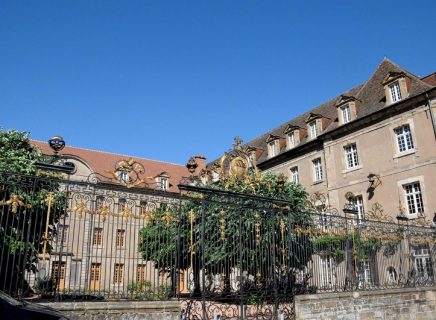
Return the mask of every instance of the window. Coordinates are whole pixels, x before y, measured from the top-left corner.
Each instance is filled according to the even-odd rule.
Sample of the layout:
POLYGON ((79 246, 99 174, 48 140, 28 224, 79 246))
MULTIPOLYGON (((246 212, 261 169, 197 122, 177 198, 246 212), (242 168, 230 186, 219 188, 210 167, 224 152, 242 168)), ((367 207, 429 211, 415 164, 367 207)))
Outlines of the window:
POLYGON ((350 108, 348 104, 342 107, 341 106, 341 110, 342 116, 343 124, 345 124, 351 121, 351 119, 350 108))
POLYGON ((54 283, 58 283, 58 289, 63 290, 65 287, 66 266, 66 262, 64 262, 54 261, 52 265, 52 279, 56 282, 54 283))
POLYGON ((416 183, 407 184, 403 186, 406 196, 406 201, 408 209, 409 214, 413 214, 422 213, 424 212, 424 208, 423 203, 421 191, 420 184, 419 182, 414 182, 416 183))
POLYGON ((116 247, 124 247, 124 240, 125 234, 125 230, 121 229, 119 229, 117 230, 116 239, 116 247))
POLYGON ((71 265, 70 276, 70 280, 73 285, 77 285, 80 284, 81 268, 81 261, 79 260, 72 260, 71 265))
POLYGON ((116 284, 121 284, 123 280, 123 276, 124 264, 115 264, 114 267, 114 275, 113 282, 116 284))
POLYGON ((363 219, 364 211, 363 197, 360 195, 356 196, 352 199, 354 207, 357 211, 357 223, 361 223, 363 219))
POLYGON ((311 139, 315 139, 317 136, 317 132, 316 121, 311 121, 309 125, 310 129, 310 133, 311 139))
POLYGON ((419 245, 415 248, 414 252, 415 262, 415 266, 417 274, 418 277, 425 278, 432 277, 433 275, 433 270, 431 261, 429 253, 429 247, 426 245, 419 245))
POLYGON ((331 283, 332 277, 331 273, 332 269, 332 258, 328 255, 326 255, 321 257, 321 286, 324 287, 328 287, 331 283))
POLYGON ((102 245, 102 238, 103 228, 94 228, 93 233, 93 245, 100 246, 102 245))
POLYGON ((400 86, 398 81, 395 82, 389 85, 389 89, 391 94, 392 101, 393 103, 401 100, 402 99, 401 95, 400 86))
POLYGON ((164 177, 161 177, 160 179, 160 183, 161 189, 165 191, 168 190, 169 186, 169 183, 168 178, 164 177))
POLYGON ((99 290, 100 286, 101 265, 100 263, 99 263, 93 263, 91 264, 90 281, 90 289, 93 290, 99 290))
POLYGON ((313 159, 314 174, 315 182, 320 181, 323 179, 323 172, 321 160, 322 159, 318 158, 314 160, 313 159))
POLYGON ((129 172, 127 171, 121 170, 116 172, 119 182, 123 184, 126 184, 130 182, 129 172))
POLYGON ((68 225, 64 225, 60 224, 59 226, 58 224, 57 237, 57 241, 60 245, 61 244, 65 245, 67 241, 67 238, 69 226, 68 225))
POLYGON ((344 147, 345 152, 346 156, 347 168, 354 168, 358 166, 359 165, 359 161, 358 156, 356 144, 351 144, 349 145, 344 147))
POLYGON ((97 196, 96 201, 96 208, 97 210, 102 208, 102 207, 104 203, 104 197, 102 196, 97 196))
POLYGON ((396 135, 397 139, 398 148, 399 152, 402 152, 413 149, 414 147, 411 130, 409 125, 404 125, 394 130, 396 135))
POLYGON ((292 148, 296 146, 295 132, 294 134, 294 132, 290 132, 289 134, 288 132, 288 148, 292 148))
POLYGON ((145 283, 145 271, 146 269, 145 264, 138 264, 137 267, 137 282, 143 284, 145 283))
POLYGON ((298 167, 294 167, 290 169, 291 171, 291 178, 293 183, 299 183, 299 174, 298 167))
POLYGON ((268 144, 269 146, 269 155, 270 157, 274 157, 276 154, 276 145, 275 141, 273 141, 268 144))
POLYGON ((372 282, 371 269, 371 265, 369 260, 367 259, 363 259, 365 260, 361 260, 361 270, 359 273, 359 282, 363 284, 371 284, 372 282))
POLYGON ((141 215, 145 215, 147 212, 147 202, 145 201, 140 201, 140 213, 141 215))
POLYGON ((397 282, 397 278, 398 278, 396 269, 392 266, 389 266, 387 270, 387 280, 388 284, 395 284, 397 282))
POLYGON ((126 207, 126 199, 121 198, 121 199, 118 200, 118 212, 120 213, 125 211, 126 207))

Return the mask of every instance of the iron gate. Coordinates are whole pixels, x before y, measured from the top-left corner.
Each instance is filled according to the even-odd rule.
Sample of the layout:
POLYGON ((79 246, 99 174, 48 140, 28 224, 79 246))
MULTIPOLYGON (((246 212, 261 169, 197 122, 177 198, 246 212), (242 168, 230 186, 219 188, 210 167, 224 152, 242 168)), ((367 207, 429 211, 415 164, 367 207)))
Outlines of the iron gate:
POLYGON ((179 186, 181 193, 177 194, 142 188, 129 188, 96 180, 82 182, 0 173, 0 290, 20 298, 31 296, 43 299, 69 300, 156 300, 179 299, 181 303, 181 318, 186 319, 294 319, 294 296, 300 294, 435 285, 435 229, 405 221, 389 221, 378 205, 366 214, 366 218, 361 220, 349 215, 341 215, 316 200, 306 211, 293 211, 292 202, 184 184, 179 186))
POLYGON ((311 252, 307 235, 291 235, 290 231, 297 225, 302 226, 309 217, 309 213, 297 215, 291 211, 289 202, 266 198, 187 186, 180 186, 185 195, 181 208, 180 216, 183 220, 179 224, 179 251, 188 259, 179 266, 179 273, 184 279, 185 290, 179 290, 183 299, 182 312, 182 319, 292 319, 294 315, 293 298, 297 293, 302 293, 310 289, 303 279, 297 279, 297 270, 306 264, 311 252))

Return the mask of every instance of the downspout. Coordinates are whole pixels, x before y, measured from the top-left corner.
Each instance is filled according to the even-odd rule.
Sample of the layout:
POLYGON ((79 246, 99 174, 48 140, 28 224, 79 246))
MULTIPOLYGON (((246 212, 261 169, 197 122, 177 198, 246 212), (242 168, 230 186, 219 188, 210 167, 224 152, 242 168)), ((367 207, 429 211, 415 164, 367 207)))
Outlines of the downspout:
MULTIPOLYGON (((326 157, 325 152, 326 154, 325 145, 324 141, 322 141, 323 145, 323 157, 325 169, 325 177, 327 193, 327 200, 330 206, 330 198, 328 177, 328 173, 327 166, 326 157)), ((330 147, 329 145, 329 149, 330 151, 330 147)))
POLYGON ((433 130, 435 138, 436 140, 436 126, 435 119, 432 108, 431 101, 428 95, 428 93, 426 93, 426 95, 428 102, 428 106, 431 119, 433 130))

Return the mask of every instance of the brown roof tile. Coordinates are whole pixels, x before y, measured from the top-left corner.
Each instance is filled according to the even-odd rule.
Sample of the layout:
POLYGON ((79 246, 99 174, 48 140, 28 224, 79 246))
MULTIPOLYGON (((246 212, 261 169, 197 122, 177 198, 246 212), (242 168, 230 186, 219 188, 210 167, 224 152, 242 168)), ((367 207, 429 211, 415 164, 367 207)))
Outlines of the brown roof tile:
MULTIPOLYGON (((343 93, 295 118, 288 121, 268 132, 248 142, 247 145, 266 150, 266 143, 267 137, 271 135, 282 136, 288 125, 306 128, 306 120, 310 114, 316 114, 321 116, 330 120, 329 123, 322 133, 328 132, 338 127, 337 111, 336 106, 342 96, 354 97, 360 101, 360 107, 357 115, 357 119, 364 117, 386 107, 385 98, 385 92, 382 83, 389 72, 399 73, 403 73, 411 79, 411 83, 409 93, 409 98, 426 92, 434 87, 433 80, 436 82, 436 76, 430 75, 423 79, 420 78, 385 58, 378 66, 370 78, 364 83, 343 93)), ((257 160, 258 164, 268 159, 267 153, 263 152, 257 160)), ((299 145, 304 145, 307 141, 307 134, 302 138, 299 145)), ((287 152, 285 144, 279 153, 287 152)))
MULTIPOLYGON (((185 166, 166 162, 146 159, 130 156, 106 152, 67 146, 60 152, 60 155, 77 157, 87 163, 94 172, 104 176, 108 176, 107 170, 113 171, 117 162, 121 160, 125 160, 129 158, 133 158, 137 162, 143 165, 145 169, 144 177, 156 177, 165 171, 170 177, 170 187, 169 191, 174 192, 178 191, 177 185, 179 184, 183 177, 186 177, 190 175, 186 167, 185 166)), ((46 142, 32 140, 31 143, 39 147, 44 154, 52 154, 52 151, 46 142)))

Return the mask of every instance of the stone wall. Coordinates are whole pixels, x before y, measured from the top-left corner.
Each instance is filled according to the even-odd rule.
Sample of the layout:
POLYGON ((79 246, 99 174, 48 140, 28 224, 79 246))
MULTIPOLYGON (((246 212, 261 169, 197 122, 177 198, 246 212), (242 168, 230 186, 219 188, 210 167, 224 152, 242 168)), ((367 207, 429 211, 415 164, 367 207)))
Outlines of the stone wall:
POLYGON ((180 301, 116 301, 104 302, 96 301, 94 302, 66 302, 40 303, 46 306, 53 308, 61 312, 67 316, 72 320, 84 319, 85 320, 110 320, 114 319, 119 320, 180 320, 180 301))
POLYGON ((436 287, 429 287, 427 288, 416 288, 394 289, 371 291, 329 293, 297 296, 295 302, 295 312, 296 316, 295 320, 360 320, 379 319, 388 320, 392 319, 399 320, 436 320, 436 287))

